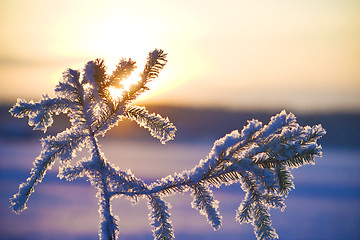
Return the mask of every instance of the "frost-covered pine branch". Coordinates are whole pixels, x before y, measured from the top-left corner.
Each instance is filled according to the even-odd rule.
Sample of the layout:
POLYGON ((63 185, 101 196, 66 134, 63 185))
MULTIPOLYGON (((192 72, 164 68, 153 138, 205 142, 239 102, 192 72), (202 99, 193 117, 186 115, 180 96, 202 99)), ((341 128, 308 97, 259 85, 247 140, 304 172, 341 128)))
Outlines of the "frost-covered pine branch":
POLYGON ((36 102, 19 99, 10 111, 13 116, 18 118, 29 117, 29 124, 36 130, 46 131, 53 123, 52 115, 63 113, 69 116, 71 127, 55 136, 49 136, 41 140, 42 144, 42 151, 35 161, 29 177, 20 185, 19 190, 10 200, 13 211, 18 214, 25 209, 30 196, 34 191, 35 186, 41 181, 57 159, 60 163, 58 177, 70 181, 79 177, 87 177, 92 185, 97 191, 100 218, 99 231, 99 239, 117 239, 119 231, 118 217, 112 213, 111 200, 116 197, 125 196, 136 203, 140 197, 146 199, 150 210, 149 217, 153 229, 154 239, 175 239, 170 217, 170 204, 163 199, 170 195, 190 191, 193 199, 191 206, 203 214, 215 231, 220 228, 222 218, 218 210, 219 202, 215 199, 211 188, 240 183, 245 196, 236 212, 236 220, 241 223, 252 223, 257 239, 274 239, 278 237, 271 223, 269 209, 274 208, 284 210, 286 197, 295 186, 290 170, 306 164, 314 164, 314 157, 321 157, 321 148, 316 141, 326 133, 320 125, 302 127, 296 121, 295 116, 284 111, 271 118, 270 124, 264 125, 256 120, 250 120, 240 133, 236 130, 216 141, 207 157, 192 169, 173 174, 149 184, 136 177, 130 170, 123 170, 111 164, 100 149, 97 139, 125 118, 132 120, 148 130, 152 136, 159 139, 162 144, 174 139, 176 128, 168 119, 154 113, 150 113, 143 107, 136 106, 131 104, 139 95, 148 89, 147 84, 158 76, 166 62, 166 55, 162 50, 154 49, 149 55, 143 71, 139 77, 139 81, 128 89, 124 89, 123 81, 136 69, 135 62, 130 59, 121 59, 112 74, 108 76, 103 60, 97 59, 86 64, 82 73, 77 70, 68 69, 55 89, 56 96, 52 98, 46 95, 36 102), (88 147, 91 156, 76 161, 76 152, 88 147), (111 95, 111 88, 123 89, 117 98, 111 95))
POLYGON ((257 239, 273 239, 278 237, 271 224, 269 208, 278 208, 282 211, 285 207, 284 200, 290 190, 294 188, 293 177, 290 172, 290 168, 295 168, 307 164, 313 164, 315 156, 321 156, 321 147, 317 144, 317 140, 326 133, 320 125, 312 127, 302 127, 296 123, 295 115, 282 112, 271 118, 270 124, 264 126, 256 120, 249 121, 240 133, 236 130, 216 141, 209 155, 190 171, 186 171, 165 177, 150 186, 152 192, 159 192, 164 196, 176 193, 191 190, 194 200, 192 206, 205 215, 215 230, 221 225, 219 214, 216 210, 217 202, 213 200, 213 195, 208 189, 212 187, 219 187, 239 182, 246 193, 245 198, 238 208, 236 219, 241 223, 252 223, 257 239))

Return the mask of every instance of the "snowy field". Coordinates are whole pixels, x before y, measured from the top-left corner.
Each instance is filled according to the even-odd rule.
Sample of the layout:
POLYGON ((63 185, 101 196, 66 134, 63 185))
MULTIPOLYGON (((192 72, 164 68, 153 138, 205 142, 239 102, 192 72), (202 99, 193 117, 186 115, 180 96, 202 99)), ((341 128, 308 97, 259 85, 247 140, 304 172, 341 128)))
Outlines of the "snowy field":
MULTIPOLYGON (((18 190, 18 184, 26 179, 32 166, 33 161, 39 153, 41 148, 38 140, 13 141, 9 142, 2 140, 0 146, 0 240, 60 239, 77 240, 84 239, 97 240, 98 220, 96 193, 87 181, 81 179, 71 183, 57 179, 57 166, 47 173, 42 183, 37 186, 27 205, 28 209, 18 216, 10 211, 8 199, 18 190)), ((284 212, 277 210, 271 210, 273 225, 281 239, 300 240, 360 239, 360 149, 325 149, 323 158, 317 158, 315 166, 306 166, 293 170, 296 188, 290 194, 286 201, 287 206, 284 212)), ((155 140, 151 142, 140 142, 111 139, 101 142, 102 150, 109 161, 124 169, 130 168, 135 175, 149 182, 172 173, 193 168, 201 158, 205 158, 212 147, 212 143, 178 143, 174 141, 163 146, 155 140)), ((244 224, 240 225, 235 220, 235 212, 244 196, 239 185, 234 185, 215 190, 215 198, 220 201, 220 211, 223 217, 223 226, 215 233, 204 217, 190 206, 191 200, 189 193, 164 198, 173 205, 170 210, 176 239, 255 239, 252 226, 244 224)), ((134 206, 125 198, 112 200, 113 210, 120 219, 120 239, 152 239, 152 228, 149 224, 146 201, 142 199, 134 206)))

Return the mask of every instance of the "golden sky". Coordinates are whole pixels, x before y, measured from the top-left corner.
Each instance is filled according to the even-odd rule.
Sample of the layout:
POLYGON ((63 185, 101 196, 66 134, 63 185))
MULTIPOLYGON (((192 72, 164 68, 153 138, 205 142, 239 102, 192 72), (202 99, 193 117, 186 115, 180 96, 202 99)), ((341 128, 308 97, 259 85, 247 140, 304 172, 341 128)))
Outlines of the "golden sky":
POLYGON ((100 57, 104 58, 110 68, 122 57, 130 57, 137 61, 140 70, 148 52, 156 48, 164 49, 168 54, 168 63, 158 79, 151 85, 152 89, 139 101, 145 103, 168 104, 202 107, 217 107, 237 109, 278 109, 283 108, 297 111, 360 110, 360 0, 280 0, 268 1, 232 0, 216 1, 206 0, 159 1, 83 0, 79 1, 69 0, 56 1, 48 0, 13 0, 0 2, 0 102, 14 103, 18 97, 37 100, 43 92, 53 95, 53 90, 64 70, 69 67, 79 69, 88 61, 100 57))

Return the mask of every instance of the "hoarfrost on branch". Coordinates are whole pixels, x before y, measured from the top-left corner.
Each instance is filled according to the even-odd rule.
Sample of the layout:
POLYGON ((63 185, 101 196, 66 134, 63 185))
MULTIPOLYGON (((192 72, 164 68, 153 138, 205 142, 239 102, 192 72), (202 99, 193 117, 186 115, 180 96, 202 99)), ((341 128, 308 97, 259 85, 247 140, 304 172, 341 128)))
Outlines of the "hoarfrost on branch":
POLYGON ((202 214, 215 231, 220 228, 222 218, 218 210, 219 201, 215 200, 211 188, 226 186, 239 182, 246 195, 236 212, 236 220, 240 223, 252 223, 257 239, 275 239, 279 237, 272 226, 269 210, 273 208, 285 209, 284 200, 291 190, 295 188, 290 170, 308 164, 314 164, 314 157, 321 157, 321 148, 316 141, 326 133, 320 125, 303 127, 298 124, 294 115, 283 111, 272 117, 267 126, 256 120, 251 120, 241 131, 235 130, 215 142, 208 156, 192 169, 170 175, 149 184, 133 175, 130 170, 123 170, 111 164, 100 150, 98 139, 125 118, 132 120, 149 131, 151 135, 164 144, 175 137, 176 128, 169 119, 147 111, 145 107, 133 106, 133 101, 142 93, 148 89, 148 83, 156 78, 166 63, 166 53, 162 50, 156 49, 149 53, 146 65, 139 77, 139 81, 128 89, 122 89, 122 83, 135 69, 135 62, 130 59, 121 59, 112 74, 108 76, 103 60, 97 59, 86 64, 82 73, 78 70, 68 69, 55 89, 56 96, 52 98, 46 95, 36 102, 19 99, 10 111, 13 116, 18 118, 29 117, 29 125, 34 126, 34 130, 46 131, 53 123, 52 114, 68 114, 72 126, 56 135, 41 139, 42 151, 35 160, 29 176, 19 187, 19 191, 10 200, 13 211, 19 213, 26 209, 26 204, 36 185, 41 182, 47 172, 56 160, 60 162, 58 177, 70 181, 79 177, 87 177, 92 185, 97 191, 100 218, 99 231, 99 238, 103 240, 117 239, 119 231, 118 217, 112 213, 111 200, 116 197, 125 196, 136 202, 139 197, 148 200, 149 217, 153 230, 154 239, 175 239, 174 235, 169 212, 170 204, 163 199, 169 195, 190 191, 193 199, 191 206, 202 214), (91 156, 80 160, 75 160, 76 152, 88 147, 91 156), (120 94, 117 98, 111 95, 111 88, 121 89, 120 94))

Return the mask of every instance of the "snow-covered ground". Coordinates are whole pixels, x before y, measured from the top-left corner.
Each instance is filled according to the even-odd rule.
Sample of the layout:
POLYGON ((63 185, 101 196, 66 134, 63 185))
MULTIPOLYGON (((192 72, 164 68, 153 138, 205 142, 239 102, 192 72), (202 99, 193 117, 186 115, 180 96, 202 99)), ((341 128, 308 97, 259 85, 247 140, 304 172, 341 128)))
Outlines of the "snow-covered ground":
MULTIPOLYGON (((42 183, 37 186, 27 205, 28 209, 19 215, 13 214, 10 209, 8 199, 17 192, 18 184, 26 179, 34 161, 41 149, 39 141, 33 140, 7 142, 3 140, 0 144, 0 239, 8 240, 77 239, 97 240, 98 221, 97 202, 93 188, 84 180, 77 180, 70 183, 57 178, 57 166, 47 173, 42 183)), ((309 240, 334 239, 360 239, 360 149, 333 149, 323 148, 324 158, 318 158, 315 166, 306 166, 293 170, 296 188, 291 192, 286 201, 287 207, 284 212, 271 210, 273 225, 281 239, 305 239, 309 240)), ((138 142, 112 139, 101 141, 102 149, 109 161, 123 169, 130 168, 135 175, 149 182, 172 173, 193 168, 201 158, 205 158, 212 146, 211 142, 194 143, 174 142, 162 145, 155 140, 151 142, 138 142)), ((173 205, 170 210, 176 239, 255 239, 252 226, 244 224, 240 225, 235 220, 235 212, 244 196, 239 184, 214 190, 215 198, 220 201, 220 211, 223 217, 223 224, 220 230, 214 232, 204 217, 189 206, 192 200, 188 193, 164 198, 173 205)), ((120 239, 153 239, 148 218, 148 211, 145 200, 141 199, 138 204, 133 205, 125 198, 112 200, 113 210, 120 219, 120 239)))

